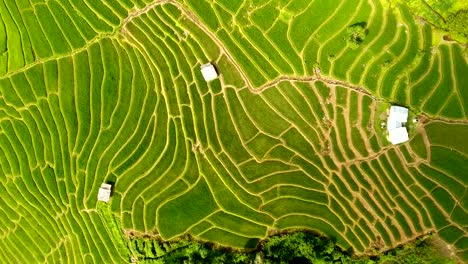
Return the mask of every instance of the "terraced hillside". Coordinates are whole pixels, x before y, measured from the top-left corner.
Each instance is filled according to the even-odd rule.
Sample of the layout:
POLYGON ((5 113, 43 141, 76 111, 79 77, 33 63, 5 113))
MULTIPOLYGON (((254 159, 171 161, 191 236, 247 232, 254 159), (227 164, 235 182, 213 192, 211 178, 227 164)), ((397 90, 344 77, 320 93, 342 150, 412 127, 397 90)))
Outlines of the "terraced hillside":
POLYGON ((97 263, 129 261, 96 208, 98 187, 105 181, 115 185, 110 207, 125 229, 160 234, 165 240, 189 233, 198 238, 234 247, 252 247, 272 230, 292 228, 312 229, 335 238, 341 247, 363 253, 390 248, 432 231, 436 232, 461 259, 468 259, 467 210, 468 128, 468 63, 463 46, 433 39, 430 26, 412 18, 405 6, 388 6, 376 1, 231 1, 167 0, 153 1, 92 1, 88 0, 10 1, 0 2, 0 258, 19 263, 40 262, 97 263), (405 104, 421 121, 411 125, 409 142, 397 146, 389 145, 379 123, 389 103, 405 104), (365 24, 367 35, 357 49, 350 49, 345 40, 348 27, 357 23, 365 24), (218 80, 206 84, 200 72, 200 64, 213 61, 221 74, 218 80))

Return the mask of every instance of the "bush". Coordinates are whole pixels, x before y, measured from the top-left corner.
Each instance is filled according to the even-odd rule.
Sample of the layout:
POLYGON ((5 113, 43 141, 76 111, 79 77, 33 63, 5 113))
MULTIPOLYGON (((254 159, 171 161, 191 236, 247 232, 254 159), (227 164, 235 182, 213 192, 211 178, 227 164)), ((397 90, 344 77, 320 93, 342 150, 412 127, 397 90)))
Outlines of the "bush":
POLYGON ((379 257, 379 263, 386 264, 424 264, 428 263, 435 264, 446 264, 455 263, 454 261, 442 255, 435 247, 431 245, 430 241, 431 237, 424 237, 419 239, 418 239, 413 243, 398 247, 386 253, 379 257))
POLYGON ((364 22, 360 22, 352 25, 347 28, 346 35, 345 39, 348 47, 354 50, 358 48, 365 39, 367 34, 368 34, 368 30, 366 29, 366 25, 368 25, 364 22))
MULTIPOLYGON (((331 261, 334 257, 332 254, 335 250, 335 245, 330 239, 320 239, 322 238, 306 233, 298 232, 295 233, 272 237, 263 245, 262 250, 265 255, 265 263, 311 263, 320 260, 331 261)), ((339 258, 342 256, 335 256, 339 258)))
POLYGON ((134 247, 133 252, 139 252, 137 258, 140 263, 227 263, 243 263, 286 264, 290 263, 305 264, 331 263, 336 264, 342 263, 363 264, 420 264, 424 263, 441 264, 455 263, 438 252, 438 251, 430 242, 430 236, 421 238, 412 243, 397 248, 375 257, 354 257, 349 253, 338 248, 332 239, 321 237, 308 232, 295 232, 272 236, 262 242, 256 250, 243 252, 230 250, 225 248, 216 248, 209 244, 192 240, 187 237, 173 242, 164 242, 156 240, 151 242, 143 239, 132 239, 130 245, 134 247), (152 247, 151 249, 141 250, 146 247, 152 247))

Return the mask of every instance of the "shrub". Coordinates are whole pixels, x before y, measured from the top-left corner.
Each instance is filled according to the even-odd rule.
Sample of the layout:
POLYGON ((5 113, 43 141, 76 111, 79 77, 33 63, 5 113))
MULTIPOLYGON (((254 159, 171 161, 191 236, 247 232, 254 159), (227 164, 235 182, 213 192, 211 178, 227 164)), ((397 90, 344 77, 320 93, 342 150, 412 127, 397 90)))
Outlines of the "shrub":
POLYGON ((234 263, 262 263, 267 264, 280 263, 284 264, 293 263, 332 263, 337 264, 341 263, 364 264, 384 264, 409 263, 416 264, 420 263, 447 264, 453 264, 454 262, 441 254, 431 241, 431 236, 424 236, 411 243, 407 244, 373 257, 353 257, 350 252, 344 251, 337 247, 332 239, 321 237, 309 232, 295 232, 271 236, 260 244, 255 251, 235 251, 231 249, 215 247, 211 244, 192 240, 188 237, 175 241, 163 242, 155 239, 152 244, 147 241, 146 246, 154 248, 146 249, 146 253, 152 252, 146 255, 138 249, 144 246, 143 239, 132 239, 131 245, 137 249, 139 263, 234 263), (166 245, 167 251, 162 250, 162 244, 166 245), (153 254, 158 250, 159 254, 153 254))
POLYGON ((368 34, 368 30, 366 28, 366 22, 361 22, 352 25, 348 27, 346 31, 346 35, 345 39, 348 47, 354 50, 358 48, 365 39, 367 34, 368 34))
POLYGON ((463 35, 464 37, 468 37, 468 10, 460 10, 454 14, 449 15, 446 20, 446 23, 449 31, 453 33, 457 33, 463 35))

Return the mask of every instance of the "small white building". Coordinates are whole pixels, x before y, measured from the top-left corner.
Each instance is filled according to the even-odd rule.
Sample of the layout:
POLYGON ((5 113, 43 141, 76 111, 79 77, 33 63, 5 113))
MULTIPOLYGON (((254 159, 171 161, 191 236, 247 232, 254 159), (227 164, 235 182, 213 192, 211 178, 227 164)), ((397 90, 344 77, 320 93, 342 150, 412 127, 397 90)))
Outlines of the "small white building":
POLYGON ((108 202, 110 198, 112 185, 104 183, 103 183, 100 188, 98 194, 98 201, 102 201, 107 203, 108 202))
POLYGON ((389 112, 389 116, 387 121, 388 137, 389 141, 393 144, 399 144, 408 141, 409 139, 408 133, 406 127, 405 128, 408 118, 408 114, 409 112, 407 108, 399 106, 391 106, 389 112))
POLYGON ((393 144, 399 144, 408 141, 409 139, 408 133, 405 127, 400 127, 390 130, 389 131, 389 141, 393 144))
POLYGON ((201 72, 205 80, 206 81, 208 82, 218 78, 218 74, 213 64, 209 63, 208 63, 201 66, 201 72))

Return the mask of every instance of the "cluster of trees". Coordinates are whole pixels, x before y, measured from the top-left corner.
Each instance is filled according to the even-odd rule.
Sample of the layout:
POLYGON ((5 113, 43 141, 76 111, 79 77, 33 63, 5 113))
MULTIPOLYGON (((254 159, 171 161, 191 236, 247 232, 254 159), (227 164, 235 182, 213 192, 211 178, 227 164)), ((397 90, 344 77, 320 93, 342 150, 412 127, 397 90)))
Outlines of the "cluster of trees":
POLYGON ((422 17, 431 24, 440 29, 447 31, 451 38, 460 42, 464 43, 468 42, 468 2, 464 0, 421 0, 395 0, 408 6, 413 14, 417 16, 422 17))
POLYGON ((158 240, 152 240, 147 238, 133 239, 130 240, 130 252, 132 252, 134 260, 136 259, 139 263, 191 263, 252 263, 254 255, 250 252, 237 252, 231 251, 225 248, 217 248, 212 244, 200 242, 186 237, 175 241, 165 242, 158 240))
POLYGON ((360 22, 349 26, 347 29, 345 39, 348 47, 354 50, 358 48, 365 39, 367 34, 368 34, 368 30, 366 29, 366 25, 368 25, 364 22, 360 22))
MULTIPOLYGON (((406 5, 414 15, 424 18, 424 20, 436 27, 447 32, 450 39, 456 40, 463 43, 468 43, 468 1, 464 0, 423 0, 396 0, 394 1, 406 5)), ((348 26, 344 38, 349 48, 353 50, 359 48, 361 44, 365 39, 368 33, 365 21, 348 26)))
POLYGON ((130 240, 130 249, 134 259, 141 263, 251 263, 255 264, 292 263, 340 263, 373 264, 412 263, 417 264, 422 263, 445 264, 454 262, 441 254, 430 243, 430 237, 423 237, 410 244, 395 249, 374 257, 353 257, 350 252, 342 251, 331 239, 325 238, 306 232, 296 232, 272 236, 263 242, 253 251, 238 251, 218 247, 213 244, 200 242, 187 237, 171 242, 139 238, 130 240))
POLYGON ((463 38, 468 39, 468 9, 466 10, 460 10, 457 12, 448 16, 446 20, 446 25, 449 31, 449 32, 453 32, 454 34, 461 35, 463 38))

